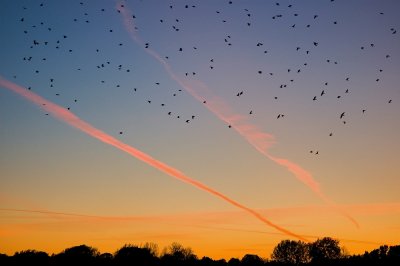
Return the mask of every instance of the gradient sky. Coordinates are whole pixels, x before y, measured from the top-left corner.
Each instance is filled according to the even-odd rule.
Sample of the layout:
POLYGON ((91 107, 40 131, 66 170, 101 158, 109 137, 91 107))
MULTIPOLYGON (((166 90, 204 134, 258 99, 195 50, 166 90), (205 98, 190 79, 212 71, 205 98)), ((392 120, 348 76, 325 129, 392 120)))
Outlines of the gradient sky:
MULTIPOLYGON (((400 243, 400 177, 399 173, 400 127, 400 35, 399 2, 394 0, 252 1, 87 1, 17 1, 5 0, 0 2, 0 77, 65 108, 90 125, 180 171, 194 179, 255 210, 274 223, 312 241, 319 237, 328 236, 338 238, 351 254, 376 248, 381 244, 395 245, 400 243), (299 178, 287 168, 290 162, 303 172, 299 178), (300 180, 306 175, 313 181, 308 183, 300 180)), ((0 93, 0 253, 13 254, 16 250, 31 249, 58 252, 73 245, 86 244, 99 248, 101 252, 113 252, 124 244, 157 243, 161 248, 175 241, 192 248, 197 255, 218 258, 241 257, 248 252, 268 258, 274 246, 281 240, 291 238, 220 199, 173 178, 145 163, 72 127, 9 89, 3 81, 0 93)))

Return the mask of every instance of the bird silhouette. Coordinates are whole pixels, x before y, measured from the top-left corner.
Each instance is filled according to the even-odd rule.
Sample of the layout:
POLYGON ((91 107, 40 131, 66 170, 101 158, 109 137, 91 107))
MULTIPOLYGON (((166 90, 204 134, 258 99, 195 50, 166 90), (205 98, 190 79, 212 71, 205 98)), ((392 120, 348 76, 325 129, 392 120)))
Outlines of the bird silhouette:
MULTIPOLYGON (((267 100, 274 101, 275 107, 271 105, 272 114, 277 114, 276 119, 280 119, 284 117, 285 110, 278 112, 273 110, 282 104, 287 106, 290 101, 290 97, 296 97, 297 93, 302 93, 302 91, 295 92, 295 90, 284 90, 284 88, 297 88, 293 85, 298 85, 298 88, 302 88, 302 80, 308 79, 318 85, 322 83, 328 86, 328 82, 323 81, 328 79, 331 87, 326 87, 314 96, 305 94, 306 98, 312 96, 312 101, 320 101, 314 104, 310 101, 307 103, 315 108, 315 115, 322 115, 321 108, 325 108, 319 104, 323 102, 333 108, 349 104, 346 100, 354 100, 350 97, 348 98, 349 89, 345 89, 344 94, 340 88, 345 80, 351 89, 354 78, 354 84, 359 84, 364 77, 360 76, 357 68, 347 69, 351 64, 340 58, 335 58, 336 53, 335 48, 334 37, 342 34, 347 34, 345 30, 347 26, 352 27, 351 21, 347 20, 342 20, 341 17, 335 17, 333 12, 329 17, 323 14, 319 17, 318 11, 302 12, 301 3, 286 4, 277 2, 273 2, 274 10, 280 10, 276 13, 272 14, 275 21, 270 20, 271 16, 268 16, 269 23, 273 23, 274 27, 265 27, 264 35, 257 35, 253 34, 257 27, 261 26, 262 19, 259 13, 250 13, 249 9, 242 9, 242 16, 233 16, 231 11, 235 8, 234 1, 226 1, 230 6, 220 6, 220 9, 204 16, 204 22, 205 28, 212 24, 207 24, 213 21, 226 23, 221 26, 221 30, 225 31, 220 36, 216 36, 216 42, 212 41, 211 35, 203 37, 203 43, 194 43, 195 39, 187 38, 186 33, 193 32, 198 29, 189 23, 185 24, 185 17, 173 17, 183 11, 188 12, 186 15, 194 18, 198 18, 196 12, 190 12, 192 10, 182 10, 196 7, 194 5, 184 4, 179 6, 171 5, 160 6, 154 14, 150 12, 146 14, 153 23, 143 24, 143 30, 138 31, 136 26, 140 26, 144 21, 136 19, 136 15, 132 14, 129 15, 131 29, 135 36, 139 40, 141 34, 145 35, 146 30, 157 32, 165 29, 165 39, 172 43, 165 43, 161 42, 152 44, 153 39, 150 39, 146 42, 138 41, 140 49, 146 48, 150 48, 150 41, 153 46, 144 53, 154 57, 164 66, 169 74, 173 73, 172 80, 176 75, 170 70, 176 66, 182 66, 182 72, 186 77, 184 81, 190 83, 190 76, 194 76, 199 79, 203 77, 207 81, 208 76, 203 76, 204 70, 211 69, 205 74, 214 75, 220 75, 220 77, 227 77, 232 73, 237 72, 230 72, 236 65, 224 60, 237 55, 234 47, 224 50, 224 47, 232 45, 233 41, 240 39, 238 47, 243 54, 249 53, 250 56, 254 50, 256 56, 263 54, 260 58, 260 65, 253 65, 249 67, 249 73, 254 76, 246 76, 246 71, 242 71, 239 78, 245 80, 247 84, 252 84, 248 89, 246 86, 246 96, 237 101, 236 104, 243 104, 243 101, 249 101, 263 98, 265 92, 267 100), (296 40, 296 43, 290 42, 281 45, 287 50, 280 50, 273 46, 269 49, 270 41, 266 38, 270 36, 271 30, 276 32, 273 36, 279 35, 282 40, 296 40), (325 38, 319 38, 322 34, 320 30, 327 32, 332 35, 332 45, 328 47, 325 46, 325 38), (259 84, 253 86, 252 80, 256 75, 260 84, 265 84, 265 90, 258 95, 254 94, 258 92, 256 88, 259 84), (334 65, 338 65, 338 61, 345 71, 345 76, 339 73, 334 65), (321 68, 321 72, 326 71, 325 75, 307 75, 314 72, 317 68, 321 68), (292 34, 303 36, 305 41, 300 42, 301 39, 292 38, 292 34), (212 49, 202 49, 205 45, 209 43, 213 45, 212 49), (162 56, 158 56, 157 48, 166 53, 162 56), (283 58, 276 64, 270 64, 276 58, 283 58), (234 31, 233 25, 239 27, 243 34, 238 31, 234 31), (343 24, 343 27, 335 27, 331 24, 343 24), (224 57, 223 65, 220 65, 221 59, 220 55, 224 57), (284 95, 278 95, 275 90, 279 88, 282 89, 278 92, 284 95), (309 58, 313 61, 304 62, 305 58, 309 58), (234 20, 238 20, 238 24, 231 24, 234 20), (335 97, 342 100, 336 101, 334 95, 339 95, 335 97), (282 25, 288 29, 278 28, 282 25), (323 98, 318 98, 318 95, 322 96, 327 95, 323 98), (354 76, 350 71, 355 71, 354 76), (312 25, 313 29, 305 29, 311 27, 312 25), (342 80, 342 83, 335 83, 342 80), (232 35, 228 32, 232 30, 232 35), (170 53, 168 57, 164 55, 170 53), (272 61, 263 61, 261 60, 272 60, 272 61), (316 62, 321 62, 317 66, 316 62), (333 104, 328 102, 333 100, 333 104), (214 15, 217 19, 213 20, 214 15), (245 26, 254 26, 249 28, 245 26), (171 68, 168 67, 171 62, 171 68), (350 84, 350 78, 353 80, 350 84), (292 10, 287 9, 293 7, 292 10), (310 54, 313 56, 305 56, 310 54), (188 61, 189 57, 192 61, 188 61), (296 57, 291 55, 296 54, 296 57)), ((80 8, 76 13, 65 13, 65 24, 60 28, 57 23, 51 24, 50 19, 37 17, 24 15, 29 13, 20 13, 14 19, 18 26, 16 33, 25 44, 20 46, 23 52, 17 54, 19 61, 28 67, 27 71, 24 69, 13 78, 20 80, 23 72, 34 74, 35 79, 47 81, 45 86, 55 89, 40 91, 47 96, 57 96, 60 102, 64 101, 71 106, 71 99, 67 100, 66 98, 68 94, 61 90, 64 86, 64 78, 62 81, 58 78, 56 69, 50 67, 59 64, 67 66, 71 66, 71 62, 78 62, 71 68, 77 75, 76 79, 80 80, 83 76, 85 80, 96 77, 102 77, 95 80, 97 82, 101 82, 101 89, 106 89, 107 84, 113 84, 110 86, 120 88, 116 95, 124 92, 125 81, 129 78, 129 82, 142 82, 136 77, 141 75, 140 68, 140 62, 137 63, 138 74, 135 74, 134 68, 129 65, 107 47, 111 47, 120 53, 126 52, 130 47, 119 34, 120 32, 115 27, 114 23, 106 19, 110 10, 103 8, 90 9, 82 0, 80 8), (81 40, 86 42, 85 36, 81 36, 78 32, 73 30, 80 27, 89 33, 94 26, 100 28, 99 30, 105 37, 102 41, 94 40, 95 46, 84 45, 80 46, 81 40), (99 12, 96 16, 96 23, 92 26, 88 23, 93 21, 92 12, 99 12), (82 61, 79 57, 83 59, 89 58, 93 60, 82 61), (104 23, 97 22, 103 19, 104 23), (95 62, 91 67, 91 62, 95 62)), ((381 19, 385 19, 386 22, 376 20, 383 35, 370 35, 368 40, 348 47, 349 51, 361 54, 364 59, 368 62, 374 62, 373 58, 383 57, 390 58, 391 53, 390 48, 389 41, 396 38, 396 25, 388 26, 387 22, 388 16, 382 17, 384 13, 379 10, 373 9, 374 14, 381 19), (381 46, 382 42, 379 38, 384 38, 385 36, 389 38, 384 40, 389 45, 385 45, 387 50, 384 54, 381 46), (363 52, 359 51, 360 47, 363 52)), ((162 88, 166 92, 158 91, 158 96, 163 97, 166 95, 165 99, 156 97, 151 86, 147 89, 142 88, 139 90, 135 87, 132 90, 139 93, 128 94, 143 103, 147 101, 146 107, 148 112, 152 108, 156 108, 155 110, 161 110, 161 114, 165 115, 166 108, 157 108, 157 106, 168 107, 172 105, 177 108, 186 108, 185 113, 181 110, 174 111, 174 118, 180 118, 187 123, 193 123, 192 121, 195 117, 193 110, 184 106, 183 101, 184 97, 175 97, 180 93, 160 86, 160 82, 156 82, 157 88, 162 88), (176 113, 182 114, 176 117, 176 113), (158 99, 162 99, 161 103, 158 99)), ((390 65, 392 62, 389 64, 378 66, 371 64, 366 64, 365 68, 369 67, 371 71, 365 73, 374 73, 379 74, 365 77, 365 80, 374 80, 381 83, 380 87, 383 87, 386 80, 382 68, 390 65)), ((345 117, 351 115, 350 111, 340 113, 342 111, 334 108, 334 114, 339 114, 341 121, 346 125, 345 117)), ((46 2, 40 4, 43 14, 51 14, 50 6, 46 2)), ((163 85, 167 83, 163 81, 156 71, 140 77, 149 79, 148 76, 155 76, 156 80, 160 80, 163 85)), ((362 89, 354 88, 354 97, 360 97, 362 100, 362 89)), ((386 98, 391 96, 383 96, 383 104, 388 104, 392 103, 392 99, 386 98)), ((122 17, 124 5, 119 4, 116 8, 122 17)), ((207 108, 214 108, 217 102, 210 96, 212 100, 207 108)), ((253 115, 256 106, 251 105, 251 110, 247 109, 248 115, 253 115)), ((240 98, 245 92, 239 91, 235 95, 240 98)), ((361 107, 362 114, 366 114, 366 110, 370 107, 365 106, 363 110, 361 107)), ((78 97, 81 102, 80 95, 72 95, 77 98, 73 101, 77 103, 78 97)), ((238 60, 244 60, 246 56, 239 55, 238 60)), ((397 59, 396 54, 392 54, 393 60, 397 59)), ((237 77, 232 77, 232 82, 235 82, 237 77)), ((215 24, 215 29, 220 30, 219 26, 215 24)), ((170 111, 166 113, 171 116, 173 112, 170 111)), ((39 10, 28 10, 33 13, 39 10)), ((207 104, 206 100, 202 100, 203 104, 207 104)), ((261 112, 257 110, 257 118, 261 112)), ((362 119, 370 119, 368 115, 362 119)), ((314 119, 311 117, 305 117, 305 119, 314 119)), ((327 132, 331 137, 333 132, 327 132)), ((37 9, 39 3, 34 4, 37 9)), ((323 122, 330 123, 329 119, 323 122)), ((318 154, 315 148, 313 153, 318 154)), ((335 40, 340 43, 340 38, 335 40)), ((70 106, 65 108, 70 111, 70 106)), ((199 116, 199 121, 204 117, 199 116)), ((33 89, 37 87, 31 84, 33 89)), ((232 128, 231 123, 227 127, 232 128)), ((328 3, 321 3, 322 6, 328 3)), ((245 3, 251 6, 251 3, 245 3)), ((245 61, 243 65, 247 66, 245 61)), ((137 84, 131 87, 135 86, 141 86, 137 84)), ((235 92, 233 90, 231 97, 235 92)), ((117 132, 123 132, 113 129, 117 132)), ((355 15, 354 19, 358 19, 355 15)), ((369 18, 373 19, 373 15, 369 18)), ((27 90, 31 90, 30 86, 27 90)), ((230 95, 228 91, 226 95, 230 95)))

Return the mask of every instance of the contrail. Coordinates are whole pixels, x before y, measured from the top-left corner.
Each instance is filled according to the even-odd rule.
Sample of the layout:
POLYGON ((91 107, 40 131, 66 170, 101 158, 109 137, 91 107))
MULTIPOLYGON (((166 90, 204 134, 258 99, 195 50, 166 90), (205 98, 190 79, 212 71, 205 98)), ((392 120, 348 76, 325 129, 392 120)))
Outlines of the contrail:
MULTIPOLYGON (((197 80, 193 80, 189 81, 180 79, 172 70, 169 64, 156 52, 147 46, 144 50, 153 57, 161 64, 172 79, 174 80, 192 96, 202 103, 206 99, 204 106, 221 120, 230 125, 232 129, 236 130, 244 139, 258 151, 266 157, 276 163, 284 167, 309 188, 330 207, 348 219, 359 229, 359 223, 324 194, 320 188, 319 184, 314 179, 311 174, 300 166, 286 159, 273 156, 267 152, 269 147, 274 143, 274 136, 264 132, 254 125, 249 122, 247 116, 238 115, 231 111, 228 105, 219 97, 213 95, 207 86, 203 83, 197 80)), ((123 15, 123 23, 131 38, 142 47, 145 47, 145 42, 139 37, 135 28, 133 18, 129 9, 121 1, 117 1, 117 10, 123 15)))
POLYGON ((29 213, 34 213, 46 215, 68 216, 75 217, 86 218, 103 219, 107 219, 107 217, 97 216, 92 215, 80 214, 64 212, 51 211, 45 210, 25 209, 5 208, 0 208, 0 211, 18 212, 29 213))
POLYGON ((287 235, 306 241, 309 241, 303 237, 288 230, 273 223, 256 211, 236 201, 206 185, 185 175, 185 174, 174 168, 162 162, 155 159, 143 152, 129 145, 124 143, 102 131, 96 128, 90 124, 84 121, 68 110, 52 102, 45 99, 31 91, 3 78, 0 75, 0 85, 21 96, 43 109, 56 118, 80 130, 88 135, 129 154, 166 174, 171 176, 181 181, 189 184, 199 189, 209 193, 218 198, 250 214, 267 225, 287 235))
MULTIPOLYGON (((241 211, 228 211, 206 212, 187 213, 171 215, 133 216, 114 216, 96 215, 48 210, 41 208, 0 208, 0 212, 11 212, 34 213, 53 216, 60 216, 84 218, 117 221, 158 221, 162 219, 167 219, 183 221, 188 218, 194 221, 209 220, 219 223, 227 220, 236 221, 247 214, 241 211)), ((320 216, 332 211, 331 209, 321 205, 308 205, 304 206, 281 208, 257 209, 257 213, 266 214, 270 217, 289 217, 304 216, 304 214, 316 215, 320 216)), ((400 202, 389 202, 387 203, 352 204, 350 205, 340 205, 344 209, 351 209, 352 211, 361 215, 385 215, 389 214, 400 213, 400 202)), ((318 236, 305 235, 304 237, 309 237, 314 238, 318 236)), ((271 233, 272 234, 282 234, 281 232, 271 233)))
POLYGON ((28 209, 6 208, 0 208, 0 211, 11 212, 34 213, 36 214, 47 215, 51 217, 55 217, 60 216, 69 217, 84 218, 97 220, 116 221, 147 221, 152 220, 156 221, 160 220, 156 217, 144 216, 106 216, 92 215, 75 213, 67 212, 63 212, 47 210, 39 209, 28 209))

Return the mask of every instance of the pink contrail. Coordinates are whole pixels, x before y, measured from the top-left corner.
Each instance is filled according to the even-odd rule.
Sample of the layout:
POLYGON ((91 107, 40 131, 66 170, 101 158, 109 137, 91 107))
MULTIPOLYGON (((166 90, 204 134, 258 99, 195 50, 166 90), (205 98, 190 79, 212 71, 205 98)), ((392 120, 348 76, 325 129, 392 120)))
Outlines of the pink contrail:
POLYGON ((5 79, 0 76, 0 85, 21 96, 40 107, 56 118, 68 124, 101 141, 129 154, 134 157, 167 174, 181 181, 189 184, 199 189, 209 193, 252 215, 267 225, 274 228, 279 231, 288 235, 302 240, 307 241, 305 238, 273 223, 256 211, 244 205, 209 187, 202 183, 187 176, 178 170, 162 162, 157 160, 135 148, 122 142, 89 124, 78 117, 68 110, 56 104, 45 99, 29 90, 22 87, 5 79))
MULTIPOLYGON (((172 70, 169 64, 155 51, 148 47, 144 50, 157 60, 164 68, 172 79, 174 80, 192 96, 199 101, 202 102, 206 99, 204 106, 221 120, 228 124, 250 143, 256 150, 274 162, 284 167, 289 171, 294 174, 294 176, 308 187, 329 206, 348 219, 358 228, 359 226, 358 222, 324 194, 321 190, 319 185, 314 179, 311 174, 300 166, 286 159, 276 157, 268 153, 268 148, 275 142, 273 135, 263 132, 256 126, 250 123, 246 116, 235 114, 224 101, 219 97, 215 96, 205 84, 197 80, 183 80, 176 75, 172 70)), ((142 47, 145 47, 145 42, 140 38, 134 25, 133 18, 129 9, 121 1, 117 1, 117 10, 123 15, 123 23, 131 38, 142 47)))

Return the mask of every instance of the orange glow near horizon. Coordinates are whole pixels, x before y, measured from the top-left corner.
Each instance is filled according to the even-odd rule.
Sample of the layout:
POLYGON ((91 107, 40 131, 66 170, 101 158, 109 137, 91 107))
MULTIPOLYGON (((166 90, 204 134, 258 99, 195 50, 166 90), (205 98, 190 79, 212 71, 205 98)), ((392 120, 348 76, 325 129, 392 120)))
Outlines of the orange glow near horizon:
MULTIPOLYGON (((31 222, 15 223, 7 225, 7 230, 0 231, 1 237, 14 237, 18 235, 29 235, 38 233, 50 234, 49 238, 55 238, 50 233, 60 227, 65 228, 66 233, 72 231, 79 234, 85 232, 85 235, 92 235, 93 239, 85 240, 75 235, 68 240, 67 236, 62 233, 57 235, 65 238, 64 245, 53 246, 46 244, 46 252, 57 253, 66 248, 74 245, 83 244, 93 245, 102 252, 113 252, 123 245, 118 244, 125 239, 125 243, 130 243, 137 238, 142 239, 132 244, 139 244, 146 240, 165 246, 169 245, 169 237, 178 238, 185 243, 192 243, 191 238, 185 239, 183 232, 191 232, 196 231, 200 234, 213 234, 224 235, 234 232, 239 238, 242 234, 254 236, 250 239, 269 238, 275 239, 287 235, 280 232, 265 231, 260 228, 256 229, 247 229, 243 225, 251 222, 243 211, 210 212, 188 213, 169 215, 139 216, 103 216, 35 209, 24 209, 0 208, 1 213, 16 213, 15 219, 30 219, 23 214, 32 214, 31 222), (131 226, 138 228, 143 228, 139 236, 133 237, 124 233, 120 235, 110 236, 107 241, 95 238, 97 230, 107 230, 107 228, 119 228, 117 232, 131 226), (228 226, 224 224, 226 220, 238 222, 228 226), (144 225, 149 226, 154 229, 144 229, 144 225), (171 227, 181 228, 174 232, 171 227), (163 233, 165 226, 170 228, 163 233), (76 239, 73 243, 70 239, 76 239)), ((257 211, 279 220, 299 216, 319 217, 317 216, 333 214, 331 209, 325 206, 306 206, 300 207, 270 209, 257 211)), ((400 203, 387 203, 384 204, 341 205, 341 208, 359 215, 387 215, 400 212, 400 203)), ((375 238, 368 240, 349 238, 344 235, 340 237, 332 236, 340 241, 341 245, 357 253, 376 248, 384 244, 397 244, 395 243, 384 243, 375 238)), ((194 252, 199 255, 208 256, 212 254, 214 258, 223 258, 230 259, 231 253, 227 252, 218 256, 212 253, 212 248, 209 246, 194 252)), ((313 241, 324 236, 322 235, 309 234, 301 236, 313 241)), ((13 251, 6 252, 11 255, 16 251, 22 251, 21 247, 15 247, 13 251)), ((272 252, 273 244, 264 251, 272 252)), ((260 253, 254 245, 253 252, 260 253)), ((249 250, 243 250, 244 254, 252 249, 250 244, 249 250)), ((229 247, 227 242, 222 243, 229 247)))

